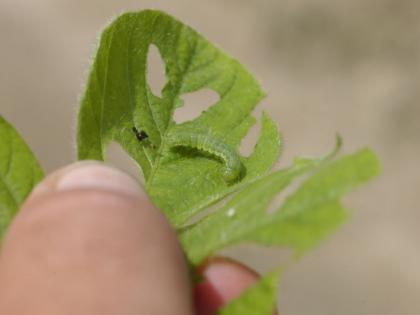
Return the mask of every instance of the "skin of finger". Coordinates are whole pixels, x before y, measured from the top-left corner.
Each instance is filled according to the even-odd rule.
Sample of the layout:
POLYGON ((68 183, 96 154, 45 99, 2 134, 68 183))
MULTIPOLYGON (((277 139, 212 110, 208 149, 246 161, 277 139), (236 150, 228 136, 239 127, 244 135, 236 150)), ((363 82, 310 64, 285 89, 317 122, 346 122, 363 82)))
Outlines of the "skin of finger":
MULTIPOLYGON (((203 281, 196 286, 194 290, 196 312, 200 315, 212 315, 228 303, 237 298, 247 289, 256 283, 260 278, 259 274, 250 268, 238 262, 226 257, 216 257, 209 260, 199 268, 199 274, 203 277, 203 281)), ((276 311, 273 315, 277 315, 276 311)))
POLYGON ((156 315, 165 314, 184 315, 193 314, 191 292, 186 264, 175 234, 161 213, 154 208, 148 201, 130 196, 125 196, 102 191, 88 190, 75 190, 53 193, 47 193, 38 198, 33 198, 25 205, 12 224, 4 241, 0 255, 0 314, 17 315, 40 315, 73 314, 84 315, 145 314, 156 315))

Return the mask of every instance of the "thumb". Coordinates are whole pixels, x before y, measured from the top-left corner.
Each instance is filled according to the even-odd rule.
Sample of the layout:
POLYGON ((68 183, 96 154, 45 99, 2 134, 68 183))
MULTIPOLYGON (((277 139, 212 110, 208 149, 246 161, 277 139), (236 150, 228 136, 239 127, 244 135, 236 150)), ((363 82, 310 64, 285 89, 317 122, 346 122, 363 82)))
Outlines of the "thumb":
POLYGON ((3 243, 0 255, 0 314, 17 315, 50 315, 54 314, 69 315, 145 314, 156 315, 165 314, 184 315, 193 314, 190 283, 183 255, 174 232, 163 216, 150 202, 134 180, 122 172, 95 162, 81 162, 55 172, 38 185, 14 220, 3 243))

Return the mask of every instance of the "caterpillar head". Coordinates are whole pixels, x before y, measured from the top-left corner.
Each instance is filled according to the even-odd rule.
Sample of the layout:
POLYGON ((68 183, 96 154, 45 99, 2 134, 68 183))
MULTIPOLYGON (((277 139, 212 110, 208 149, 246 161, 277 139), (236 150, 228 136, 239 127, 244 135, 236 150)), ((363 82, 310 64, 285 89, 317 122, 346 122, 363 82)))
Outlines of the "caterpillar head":
POLYGON ((226 166, 223 169, 223 177, 225 181, 229 184, 231 184, 238 181, 243 177, 245 173, 245 169, 241 162, 241 164, 237 167, 233 168, 226 166))

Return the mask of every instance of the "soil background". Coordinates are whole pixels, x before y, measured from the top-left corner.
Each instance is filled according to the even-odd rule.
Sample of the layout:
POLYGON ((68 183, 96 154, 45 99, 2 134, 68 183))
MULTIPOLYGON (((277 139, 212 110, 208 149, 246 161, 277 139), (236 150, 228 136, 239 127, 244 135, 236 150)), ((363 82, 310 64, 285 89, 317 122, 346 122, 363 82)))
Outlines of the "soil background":
MULTIPOLYGON (((283 278, 279 295, 281 313, 297 315, 396 315, 415 315, 420 313, 420 205, 420 104, 420 21, 418 17, 420 2, 407 0, 284 0, 220 0, 204 1, 190 0, 132 1, 89 0, 0 0, 0 113, 15 125, 29 143, 48 172, 75 160, 74 134, 78 101, 99 32, 111 18, 124 11, 151 8, 163 9, 190 25, 244 64, 259 78, 268 95, 256 112, 258 118, 262 109, 268 111, 278 122, 286 140, 285 152, 279 166, 287 165, 295 155, 321 155, 333 146, 336 131, 344 137, 344 152, 352 152, 363 146, 373 147, 382 159, 383 171, 382 176, 346 199, 347 207, 353 209, 351 219, 329 239, 287 270, 283 278)), ((287 255, 287 251, 242 246, 229 250, 228 254, 243 260, 262 272, 268 271, 287 255)), ((192 118, 216 99, 210 90, 186 96, 186 106, 176 113, 178 121, 192 118)), ((151 54, 151 81, 156 89, 163 83, 162 68, 157 54, 151 54)), ((111 162, 133 173, 134 166, 115 145, 110 151, 111 162)), ((257 125, 244 142, 251 147, 258 131, 257 125)))

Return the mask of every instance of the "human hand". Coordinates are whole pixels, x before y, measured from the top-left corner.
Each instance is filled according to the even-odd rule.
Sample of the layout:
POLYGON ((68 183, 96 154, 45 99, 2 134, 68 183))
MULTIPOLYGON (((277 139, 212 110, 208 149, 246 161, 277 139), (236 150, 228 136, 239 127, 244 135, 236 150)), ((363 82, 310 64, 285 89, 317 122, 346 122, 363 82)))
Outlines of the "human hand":
POLYGON ((186 315, 190 314, 209 315, 234 298, 257 280, 258 276, 251 270, 235 262, 221 258, 210 260, 200 270, 205 280, 192 289, 187 266, 175 233, 161 212, 154 207, 135 181, 124 173, 96 162, 79 162, 51 174, 34 189, 13 222, 3 242, 0 254, 0 314, 15 315, 112 315, 138 314, 159 315, 186 315))

